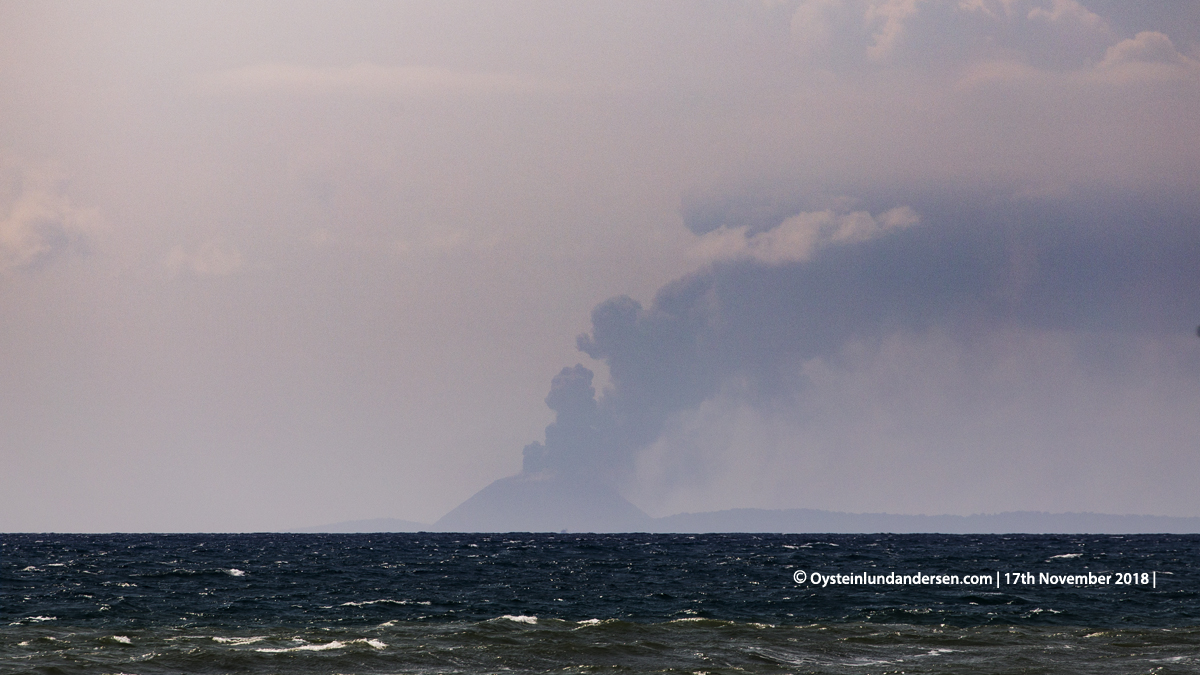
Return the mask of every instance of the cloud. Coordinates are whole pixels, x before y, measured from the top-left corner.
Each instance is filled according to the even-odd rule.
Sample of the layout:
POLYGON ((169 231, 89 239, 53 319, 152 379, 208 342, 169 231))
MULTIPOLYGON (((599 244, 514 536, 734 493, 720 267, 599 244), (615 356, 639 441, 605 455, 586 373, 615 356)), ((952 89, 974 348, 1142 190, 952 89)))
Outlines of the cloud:
POLYGON ((875 28, 872 32, 872 44, 867 47, 866 55, 873 60, 885 59, 893 52, 903 35, 905 21, 918 12, 918 0, 888 0, 884 2, 868 4, 864 16, 865 22, 875 28))
MULTIPOLYGON (((582 471, 614 481, 632 475, 642 450, 660 439, 673 420, 723 395, 763 410, 799 400, 815 374, 803 364, 837 362, 851 345, 879 345, 898 335, 937 335, 1003 372, 1005 359, 987 361, 997 334, 1090 336, 1075 343, 1080 361, 1104 369, 1131 334, 1152 342, 1193 333, 1200 311, 1194 280, 1200 277, 1200 232, 1189 204, 1156 204, 1130 198, 1097 198, 1090 204, 1064 200, 986 199, 950 195, 870 216, 869 212, 804 212, 765 232, 747 235, 745 228, 718 229, 701 236, 714 246, 712 265, 663 286, 648 306, 624 296, 609 299, 592 310, 592 332, 578 337, 579 350, 607 365, 612 385, 593 399, 592 373, 581 366, 560 372, 546 401, 558 415, 544 443, 526 449, 526 470, 582 471)), ((1013 392, 1032 384, 1029 379, 1053 370, 1044 364, 1016 373, 1013 392)), ((953 353, 952 349, 914 350, 924 355, 953 353)), ((1051 350, 1045 358, 1051 362, 1064 352, 1051 350)))
POLYGON ((43 266, 70 251, 85 252, 88 235, 99 223, 99 215, 97 210, 76 208, 64 193, 65 182, 49 170, 23 171, 15 181, 16 194, 6 216, 0 222, 0 275, 6 275, 43 266))
POLYGON ((190 251, 179 245, 173 247, 164 259, 164 265, 173 277, 185 272, 199 276, 228 276, 243 267, 244 259, 242 253, 232 244, 221 237, 207 241, 190 251))
POLYGON ((832 210, 799 213, 786 219, 776 227, 763 232, 753 232, 746 226, 735 228, 722 227, 704 234, 692 249, 692 256, 706 262, 754 260, 770 265, 774 265, 807 260, 817 248, 827 245, 860 243, 883 235, 889 232, 916 224, 921 220, 912 207, 900 206, 874 216, 865 210, 839 214, 832 210))
POLYGON ((200 77, 199 84, 202 91, 215 94, 276 92, 314 96, 338 94, 354 94, 366 96, 524 93, 560 89, 562 85, 521 74, 501 72, 479 72, 420 66, 387 66, 366 62, 346 67, 311 67, 282 63, 263 63, 209 73, 200 77))
POLYGON ((1012 60, 1052 68, 1080 68, 1103 51, 1104 47, 1115 40, 1111 28, 1105 20, 1074 0, 1038 1, 1030 0, 810 0, 801 3, 792 15, 791 32, 798 49, 817 63, 835 70, 867 66, 910 65, 945 67, 982 60, 1012 60))
POLYGON ((1052 0, 1051 7, 1035 6, 1029 9, 1026 15, 1030 21, 1041 21, 1051 24, 1065 25, 1088 31, 1103 31, 1107 29, 1106 22, 1098 15, 1088 10, 1076 0, 1052 0))
POLYGON ((1200 363, 1195 337, 1183 334, 1168 338, 1137 336, 1114 341, 1121 348, 1102 366, 1095 361, 1095 336, 1058 330, 1006 328, 965 339, 939 330, 893 333, 876 342, 850 341, 834 353, 800 362, 792 370, 803 383, 793 398, 756 406, 734 381, 699 406, 671 417, 659 438, 638 455, 636 474, 625 494, 655 515, 746 506, 827 508, 836 510, 966 514, 1021 509, 1053 511, 1082 510, 1122 513, 1194 514, 1197 502, 1187 480, 1200 468, 1200 459, 1188 439, 1200 432, 1200 418, 1191 413, 1200 403, 1200 363))
POLYGON ((1187 77, 1200 78, 1200 63, 1180 53, 1166 34, 1154 31, 1143 31, 1131 39, 1124 40, 1108 48, 1104 58, 1097 66, 1097 72, 1122 80, 1167 80, 1187 77))

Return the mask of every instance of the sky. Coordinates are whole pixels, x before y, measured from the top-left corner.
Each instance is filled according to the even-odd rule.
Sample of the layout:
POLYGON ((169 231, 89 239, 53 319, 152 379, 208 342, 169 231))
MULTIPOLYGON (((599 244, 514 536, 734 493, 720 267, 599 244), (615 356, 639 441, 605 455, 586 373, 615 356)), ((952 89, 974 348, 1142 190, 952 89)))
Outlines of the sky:
POLYGON ((1200 3, 1049 0, 811 0, 784 2, 280 2, 0 2, 0 531, 270 531, 382 516, 431 523, 494 480, 526 470, 591 471, 652 516, 742 507, 960 515, 1025 510, 1200 516, 1200 70, 1200 3), (569 440, 578 421, 612 430, 590 445, 569 440))

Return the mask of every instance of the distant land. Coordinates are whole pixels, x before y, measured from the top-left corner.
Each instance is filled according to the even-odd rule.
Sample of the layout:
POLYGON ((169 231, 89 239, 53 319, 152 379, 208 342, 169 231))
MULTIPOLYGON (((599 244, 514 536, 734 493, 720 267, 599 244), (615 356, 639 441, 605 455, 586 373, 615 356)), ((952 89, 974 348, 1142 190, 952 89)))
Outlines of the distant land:
POLYGON ((1103 534, 1200 533, 1200 517, 1182 517, 1021 511, 963 516, 945 515, 901 515, 881 513, 848 513, 809 509, 766 509, 744 508, 652 518, 604 482, 584 474, 523 471, 515 475, 495 480, 431 525, 396 519, 358 520, 302 529, 295 532, 363 533, 374 532, 552 532, 745 533, 933 533, 956 534, 1103 534))
POLYGON ((396 519, 358 520, 293 530, 306 533, 444 532, 451 531, 474 532, 559 531, 566 529, 571 532, 732 533, 854 533, 1033 534, 1141 534, 1162 533, 1185 534, 1200 533, 1200 518, 1088 513, 1055 513, 1023 511, 963 516, 945 515, 901 515, 881 513, 848 513, 809 509, 784 509, 778 510, 743 508, 711 512, 683 513, 659 518, 637 517, 626 511, 621 514, 637 521, 629 528, 592 527, 576 528, 552 527, 552 514, 532 515, 514 524, 527 527, 505 527, 494 517, 473 525, 466 516, 471 514, 460 511, 455 518, 444 518, 432 525, 396 519))

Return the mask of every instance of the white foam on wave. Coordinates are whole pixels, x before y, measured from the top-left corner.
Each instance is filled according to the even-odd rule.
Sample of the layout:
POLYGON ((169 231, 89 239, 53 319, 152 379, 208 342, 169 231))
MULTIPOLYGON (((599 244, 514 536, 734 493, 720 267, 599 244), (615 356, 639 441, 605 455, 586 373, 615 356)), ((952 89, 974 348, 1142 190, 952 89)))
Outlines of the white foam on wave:
POLYGON ((48 621, 53 621, 58 619, 54 616, 46 616, 38 615, 36 616, 25 617, 22 621, 27 621, 37 623, 48 621))
POLYGON ((1080 553, 1072 553, 1070 554, 1063 554, 1051 556, 1048 560, 1059 559, 1069 559, 1081 557, 1083 555, 1080 553))
POLYGON ((259 642, 265 639, 265 636, 239 637, 223 637, 215 636, 211 639, 222 644, 240 645, 251 644, 259 642))
POLYGON ((335 640, 329 643, 321 644, 306 644, 288 648, 259 648, 254 651, 265 653, 280 653, 304 651, 325 651, 329 650, 342 649, 354 644, 364 644, 376 649, 383 649, 387 647, 386 643, 375 639, 356 639, 345 642, 335 640))
POLYGON ((126 636, 120 635, 114 635, 110 638, 118 643, 125 644, 133 644, 130 638, 126 636))
POLYGON ((341 603, 341 606, 353 606, 358 607, 379 604, 384 604, 407 605, 411 604, 422 605, 430 605, 431 601, 424 601, 416 602, 408 600, 380 599, 368 601, 353 601, 341 603))
POLYGON ((537 624, 537 616, 517 615, 504 615, 499 618, 515 622, 530 624, 537 624))
POLYGON ((334 641, 324 644, 306 644, 294 647, 286 648, 259 648, 254 651, 264 653, 280 653, 302 651, 322 651, 345 648, 347 645, 340 641, 334 641))
POLYGON ((232 568, 224 571, 231 576, 238 577, 244 576, 247 573, 237 568, 232 568))
POLYGON ((41 571, 43 571, 38 568, 34 566, 31 565, 26 567, 21 570, 23 572, 29 572, 31 571, 36 572, 41 571))

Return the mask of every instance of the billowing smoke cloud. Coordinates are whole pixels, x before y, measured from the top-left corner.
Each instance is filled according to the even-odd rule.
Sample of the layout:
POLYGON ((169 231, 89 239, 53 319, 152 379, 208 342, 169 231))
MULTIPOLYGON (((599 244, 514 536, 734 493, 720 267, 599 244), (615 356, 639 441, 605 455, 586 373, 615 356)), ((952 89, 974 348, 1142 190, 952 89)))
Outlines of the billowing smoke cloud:
POLYGON ((698 408, 734 383, 752 406, 767 406, 792 399, 806 385, 803 364, 813 358, 833 358, 849 343, 879 344, 892 335, 938 335, 962 345, 987 345, 991 335, 1015 331, 1043 331, 1087 336, 1084 356, 1104 368, 1115 362, 1111 355, 1134 335, 1156 339, 1191 334, 1200 318, 1200 224, 1194 204, 1108 197, 1051 202, 957 194, 951 198, 917 200, 912 207, 778 215, 774 226, 692 228, 741 241, 736 255, 717 256, 703 268, 662 288, 647 307, 626 296, 609 299, 592 310, 592 332, 578 337, 578 349, 607 364, 612 385, 596 398, 590 371, 581 365, 564 369, 554 380, 546 403, 558 414, 545 439, 525 448, 524 471, 587 475, 610 481, 629 477, 639 452, 657 440, 673 415, 698 408), (800 256, 754 256, 755 243, 798 224, 807 222, 815 233, 800 256))

